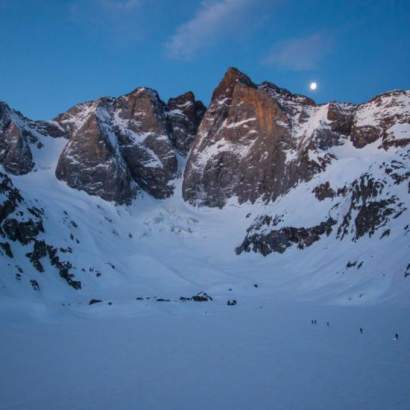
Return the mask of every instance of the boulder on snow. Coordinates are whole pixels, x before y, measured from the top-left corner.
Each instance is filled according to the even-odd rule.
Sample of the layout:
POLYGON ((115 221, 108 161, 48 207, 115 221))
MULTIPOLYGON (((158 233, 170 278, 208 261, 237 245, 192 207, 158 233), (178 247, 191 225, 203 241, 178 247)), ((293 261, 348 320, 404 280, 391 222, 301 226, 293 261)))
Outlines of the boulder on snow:
POLYGON ((191 300, 195 301, 196 302, 202 302, 213 301, 213 298, 206 293, 204 292, 199 292, 199 293, 193 296, 192 296, 191 300))

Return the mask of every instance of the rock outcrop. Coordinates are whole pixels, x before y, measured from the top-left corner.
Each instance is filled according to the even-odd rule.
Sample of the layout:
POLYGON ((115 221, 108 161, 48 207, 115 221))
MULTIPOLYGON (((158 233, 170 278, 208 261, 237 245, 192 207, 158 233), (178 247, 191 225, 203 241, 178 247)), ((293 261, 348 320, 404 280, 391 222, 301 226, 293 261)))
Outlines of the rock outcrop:
POLYGON ((4 129, 0 138, 0 162, 4 165, 5 170, 15 175, 25 174, 31 171, 34 165, 30 148, 26 138, 24 137, 22 132, 18 126, 11 121, 8 126, 4 129))
POLYGON ((301 111, 306 105, 306 110, 315 107, 314 102, 304 97, 291 94, 287 91, 269 83, 264 83, 258 87, 247 76, 231 67, 215 91, 210 105, 201 124, 185 170, 183 189, 184 199, 193 204, 215 207, 223 207, 229 198, 234 197, 241 203, 248 201, 255 202, 259 197, 265 201, 273 200, 287 191, 300 180, 306 180, 325 166, 326 160, 311 161, 307 153, 307 147, 299 148, 292 132, 292 115, 302 114, 294 113, 295 107, 301 111), (282 104, 282 99, 286 99, 288 104, 282 104))
MULTIPOLYGON (((72 263, 62 260, 60 252, 66 251, 62 248, 57 248, 43 240, 39 240, 39 236, 45 234, 44 221, 44 209, 31 206, 27 203, 21 193, 14 185, 12 181, 6 174, 0 173, 0 257, 4 256, 15 261, 18 272, 16 277, 19 281, 25 272, 18 266, 23 262, 23 256, 16 256, 12 249, 32 249, 24 255, 31 263, 34 269, 41 273, 45 271, 42 261, 51 265, 57 272, 61 278, 65 280, 68 285, 75 289, 81 289, 81 282, 77 280, 72 272, 72 263)), ((39 291, 38 283, 35 279, 30 281, 36 283, 39 291)))
POLYGON ((167 106, 167 116, 170 129, 170 138, 172 143, 180 155, 187 155, 192 145, 200 123, 207 108, 200 101, 196 101, 193 93, 191 91, 174 98, 169 99, 167 106))
POLYGON ((302 227, 287 226, 285 215, 265 215, 257 217, 247 230, 245 237, 242 242, 236 249, 236 253, 251 252, 259 253, 265 256, 272 253, 284 253, 289 248, 294 245, 301 249, 310 246, 324 237, 334 232, 334 236, 338 241, 349 240, 356 242, 364 237, 371 237, 378 233, 381 240, 390 234, 392 222, 400 217, 407 209, 405 202, 390 192, 391 186, 408 184, 408 192, 410 192, 410 175, 404 162, 394 160, 392 164, 385 164, 382 176, 376 177, 366 173, 354 180, 348 186, 335 190, 331 188, 329 182, 318 185, 312 192, 318 201, 329 200, 330 204, 329 213, 333 216, 328 216, 326 220, 314 226, 302 227), (395 172, 391 169, 393 165, 395 172))
POLYGON ((56 170, 57 179, 64 180, 71 187, 83 190, 90 194, 99 196, 107 200, 122 203, 128 202, 132 198, 131 179, 128 169, 120 153, 117 139, 107 119, 109 115, 108 108, 105 104, 105 99, 95 103, 92 111, 84 120, 80 127, 71 134, 70 138, 59 159, 56 170))
POLYGON ((397 183, 391 175, 379 179, 368 174, 364 174, 354 181, 345 194, 349 206, 341 221, 338 231, 338 236, 341 240, 347 235, 352 234, 353 240, 357 240, 366 235, 371 236, 384 227, 392 220, 397 218, 407 209, 404 203, 397 196, 390 193, 387 187, 392 183, 401 184, 410 179, 410 175, 406 178, 397 183))
POLYGON ((118 136, 121 152, 127 164, 133 178, 141 188, 157 198, 165 198, 173 194, 173 187, 171 181, 175 178, 177 169, 177 160, 175 151, 171 143, 167 130, 166 108, 155 91, 147 88, 139 88, 131 93, 114 101, 114 131, 118 136))
MULTIPOLYGON (((119 98, 104 98, 79 104, 51 121, 33 121, 0 102, 0 272, 0 292, 7 295, 23 295, 36 289, 35 297, 58 298, 58 287, 68 287, 89 301, 98 281, 103 282, 103 288, 135 276, 143 279, 142 289, 157 283, 160 274, 205 276, 208 270, 186 269, 185 258, 206 261, 215 250, 215 272, 227 262, 232 263, 229 272, 243 273, 241 262, 249 272, 289 276, 289 284, 304 277, 308 286, 334 283, 339 299, 339 286, 345 282, 347 290, 358 289, 355 282, 383 281, 376 289, 387 288, 385 279, 410 277, 408 252, 410 195, 410 91, 388 92, 360 105, 344 103, 317 104, 310 98, 292 93, 269 82, 258 84, 236 69, 230 69, 214 92, 208 110, 189 92, 163 103, 156 90, 139 88, 119 98), (181 202, 176 189, 181 183, 184 200, 196 206, 227 207, 222 211, 195 210, 181 202), (132 207, 114 207, 88 197, 86 193, 120 204, 129 204, 139 192, 132 207), (157 199, 178 196, 163 204, 150 199, 137 204, 141 191, 157 199), (259 255, 243 255, 252 252, 272 258, 259 264, 259 255), (84 192, 79 196, 65 185, 84 192), (234 252, 243 256, 236 262, 234 252), (157 238, 165 239, 162 248, 157 238)), ((180 297, 181 301, 205 301, 213 299, 202 292, 192 297, 180 297)), ((169 297, 151 297, 152 301, 165 302, 175 300, 169 297)))
POLYGON ((410 91, 394 91, 385 93, 374 98, 367 103, 355 106, 353 123, 351 131, 351 138, 355 147, 360 148, 370 143, 377 141, 380 146, 384 148, 406 146, 410 143, 410 91))
POLYGON ((175 178, 178 166, 177 152, 183 154, 189 150, 203 111, 202 104, 194 99, 193 93, 188 93, 169 102, 168 106, 164 104, 156 91, 148 88, 138 88, 129 94, 116 98, 106 98, 78 105, 56 118, 56 122, 68 133, 70 139, 59 160, 56 172, 58 178, 67 182, 70 186, 118 203, 130 202, 136 189, 141 188, 156 198, 162 199, 171 196, 174 188, 172 182, 175 178), (177 117, 177 106, 180 113, 177 117))
POLYGON ((258 89, 247 76, 231 68, 213 94, 212 101, 202 121, 188 161, 184 176, 183 191, 184 199, 194 204, 222 207, 228 198, 236 195, 240 202, 254 201, 261 196, 268 197, 276 194, 284 180, 280 174, 280 165, 287 159, 283 151, 275 149, 280 145, 289 143, 289 132, 280 124, 287 119, 279 105, 263 90, 258 89))
POLYGON ((50 137, 64 137, 65 134, 58 124, 52 121, 33 121, 23 116, 21 113, 10 108, 7 104, 0 102, 0 164, 2 164, 7 172, 16 175, 23 175, 28 173, 34 169, 35 165, 32 150, 41 150, 44 145, 44 139, 50 137))
POLYGON ((5 104, 0 102, 0 162, 4 167, 6 171, 16 175, 20 175, 25 174, 31 171, 34 165, 32 158, 32 155, 27 137, 18 125, 18 115, 5 104))
POLYGON ((265 225, 256 224, 257 229, 253 226, 249 228, 246 237, 240 246, 236 248, 236 253, 249 252, 251 251, 259 253, 265 256, 273 252, 284 253, 290 247, 294 245, 301 249, 310 246, 321 239, 324 235, 329 236, 332 231, 332 227, 337 223, 331 217, 315 226, 306 228, 304 227, 287 227, 279 229, 273 229, 266 233, 257 232, 265 225))
POLYGON ((310 98, 294 94, 269 82, 256 85, 246 75, 231 67, 214 92, 211 103, 202 121, 185 169, 183 188, 184 199, 192 204, 222 208, 231 197, 241 203, 260 199, 265 202, 274 201, 278 196, 283 195, 300 182, 309 180, 322 171, 338 157, 331 149, 350 142, 359 149, 377 141, 379 148, 387 149, 393 146, 406 146, 410 141, 410 93, 405 91, 387 93, 361 105, 331 103, 317 106, 310 98))

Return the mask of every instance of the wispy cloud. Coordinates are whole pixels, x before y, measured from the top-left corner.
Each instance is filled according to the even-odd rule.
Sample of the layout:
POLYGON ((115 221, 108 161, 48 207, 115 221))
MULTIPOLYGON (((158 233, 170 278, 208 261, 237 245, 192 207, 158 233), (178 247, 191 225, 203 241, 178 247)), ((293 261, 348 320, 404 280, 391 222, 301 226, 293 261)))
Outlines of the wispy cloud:
POLYGON ((107 42, 113 42, 118 45, 125 45, 142 37, 143 18, 142 11, 146 4, 146 0, 72 0, 69 6, 69 15, 72 21, 87 30, 91 29, 93 32, 108 36, 107 42))
POLYGON ((174 33, 168 40, 165 45, 166 51, 168 56, 175 59, 186 60, 190 60, 201 50, 214 44, 220 37, 228 34, 240 27, 241 22, 243 22, 249 10, 258 1, 252 0, 227 0, 211 1, 202 1, 200 6, 193 17, 178 27, 174 33))
POLYGON ((98 4, 99 2, 101 6, 102 7, 109 11, 120 12, 127 12, 132 11, 141 6, 141 0, 97 0, 98 4))
POLYGON ((328 33, 320 32, 308 36, 289 39, 276 43, 263 60, 265 64, 279 67, 296 71, 305 71, 314 69, 318 67, 322 60, 332 49, 332 41, 330 36, 328 33))
POLYGON ((104 14, 108 17, 114 18, 118 16, 116 15, 127 13, 134 12, 140 8, 143 4, 143 0, 77 0, 73 0, 70 4, 70 12, 73 16, 78 17, 86 15, 91 11, 98 17, 104 14))

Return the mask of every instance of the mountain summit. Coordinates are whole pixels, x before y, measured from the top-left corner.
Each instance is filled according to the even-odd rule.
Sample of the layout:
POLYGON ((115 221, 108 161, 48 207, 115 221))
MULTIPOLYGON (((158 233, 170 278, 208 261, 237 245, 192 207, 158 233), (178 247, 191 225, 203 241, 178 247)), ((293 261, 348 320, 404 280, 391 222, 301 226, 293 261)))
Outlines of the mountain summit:
POLYGON ((140 88, 117 98, 106 97, 76 105, 50 121, 33 121, 0 102, 0 188, 0 268, 5 273, 0 279, 0 293, 21 298, 63 299, 73 291, 78 299, 109 295, 113 292, 128 294, 133 289, 178 289, 194 292, 193 283, 218 291, 218 284, 229 278, 257 274, 294 295, 324 298, 346 303, 360 303, 400 295, 410 286, 409 234, 410 152, 410 91, 396 91, 385 93, 364 104, 320 103, 267 82, 256 84, 238 69, 230 68, 216 88, 207 109, 190 91, 164 102, 154 89, 140 88))

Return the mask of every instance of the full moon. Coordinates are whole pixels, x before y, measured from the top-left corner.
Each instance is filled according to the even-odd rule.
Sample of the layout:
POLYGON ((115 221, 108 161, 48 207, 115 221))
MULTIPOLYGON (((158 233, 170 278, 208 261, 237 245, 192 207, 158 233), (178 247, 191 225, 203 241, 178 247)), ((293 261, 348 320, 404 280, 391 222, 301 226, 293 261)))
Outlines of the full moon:
POLYGON ((311 91, 315 91, 316 90, 318 85, 317 82, 311 82, 309 85, 309 87, 311 91))

